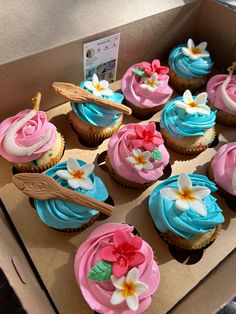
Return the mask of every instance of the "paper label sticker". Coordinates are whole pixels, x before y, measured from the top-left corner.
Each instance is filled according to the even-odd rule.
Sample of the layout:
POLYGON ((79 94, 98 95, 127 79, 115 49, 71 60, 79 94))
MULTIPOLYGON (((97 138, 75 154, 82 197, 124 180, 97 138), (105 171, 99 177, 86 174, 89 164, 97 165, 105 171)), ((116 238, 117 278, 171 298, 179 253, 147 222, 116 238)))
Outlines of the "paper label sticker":
POLYGON ((84 79, 91 79, 94 73, 98 74, 99 80, 106 80, 111 83, 115 81, 116 79, 117 64, 119 47, 120 37, 120 33, 119 33, 88 43, 83 44, 84 64, 84 79))

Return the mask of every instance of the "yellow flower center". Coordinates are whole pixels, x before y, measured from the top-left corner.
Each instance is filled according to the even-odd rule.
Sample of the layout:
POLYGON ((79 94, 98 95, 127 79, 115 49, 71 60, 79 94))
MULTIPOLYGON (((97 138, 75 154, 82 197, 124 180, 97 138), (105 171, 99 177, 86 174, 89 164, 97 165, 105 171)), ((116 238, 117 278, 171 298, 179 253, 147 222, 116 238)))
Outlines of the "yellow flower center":
POLYGON ((155 86, 155 81, 150 79, 148 80, 146 81, 148 82, 146 82, 148 86, 152 86, 151 87, 155 86))
POLYGON ((71 174, 74 179, 79 179, 84 175, 84 171, 82 170, 78 170, 71 173, 71 174))
POLYGON ((197 47, 191 49, 192 54, 200 54, 201 53, 201 49, 197 47))
POLYGON ((191 190, 186 188, 187 189, 183 189, 183 190, 178 192, 178 195, 181 200, 186 200, 184 201, 191 200, 192 200, 196 198, 194 194, 193 194, 191 190))
POLYGON ((196 102, 194 102, 188 103, 188 106, 193 107, 198 107, 198 104, 194 103, 196 102))
POLYGON ((130 296, 135 294, 136 289, 136 285, 131 281, 129 281, 127 280, 123 285, 122 289, 122 293, 125 298, 127 298, 127 296, 130 296))
POLYGON ((97 83, 95 86, 96 90, 101 91, 105 89, 100 83, 97 83))
POLYGON ((145 158, 143 156, 139 155, 140 156, 135 156, 134 158, 137 164, 144 164, 145 162, 145 158))

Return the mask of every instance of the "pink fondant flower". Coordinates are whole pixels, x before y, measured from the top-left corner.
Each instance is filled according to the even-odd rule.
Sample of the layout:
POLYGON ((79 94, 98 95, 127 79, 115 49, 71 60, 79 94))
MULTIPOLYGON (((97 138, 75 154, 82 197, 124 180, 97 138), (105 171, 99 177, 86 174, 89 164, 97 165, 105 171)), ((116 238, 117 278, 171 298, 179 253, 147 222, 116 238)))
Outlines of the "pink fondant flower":
POLYGON ((153 63, 143 62, 141 64, 141 68, 150 76, 151 76, 155 73, 157 73, 160 78, 163 75, 168 73, 169 72, 169 68, 165 66, 161 66, 160 63, 161 62, 157 59, 156 59, 151 62, 153 63))
POLYGON ((164 143, 164 141, 160 133, 156 131, 156 127, 154 122, 152 122, 147 125, 141 125, 137 124, 135 128, 136 134, 137 134, 137 138, 132 140, 132 145, 133 143, 134 148, 142 148, 145 150, 152 152, 155 148, 156 147, 164 143))
POLYGON ((114 234, 113 238, 114 244, 112 244, 103 248, 100 253, 100 257, 104 260, 112 263, 112 271, 114 276, 118 278, 127 274, 128 270, 134 267, 141 265, 145 260, 145 255, 142 253, 140 251, 142 244, 142 239, 138 236, 134 236, 129 232, 125 232, 121 229, 117 229, 114 234))

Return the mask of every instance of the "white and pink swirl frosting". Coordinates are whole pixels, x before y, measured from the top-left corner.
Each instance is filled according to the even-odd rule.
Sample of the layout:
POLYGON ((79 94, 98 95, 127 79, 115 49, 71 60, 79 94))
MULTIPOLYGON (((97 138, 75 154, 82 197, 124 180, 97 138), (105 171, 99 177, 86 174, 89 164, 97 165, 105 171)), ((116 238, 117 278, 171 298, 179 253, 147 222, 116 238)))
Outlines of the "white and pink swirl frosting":
POLYGON ((230 114, 236 115, 236 75, 232 75, 231 78, 229 75, 219 74, 221 75, 216 75, 214 76, 208 81, 207 88, 208 97, 211 102, 216 108, 221 110, 230 114))
POLYGON ((130 67, 125 74, 122 79, 121 84, 121 89, 126 99, 134 105, 141 108, 152 108, 166 103, 172 95, 173 91, 168 84, 169 80, 169 76, 167 75, 169 68, 160 65, 160 61, 154 59, 152 63, 144 62, 138 63, 130 67), (143 77, 136 75, 132 69, 138 68, 146 72, 147 77, 153 75, 151 74, 157 73, 158 80, 162 85, 153 91, 142 87, 143 77))
POLYGON ((111 164, 114 170, 121 176, 130 181, 140 183, 148 183, 156 180, 163 175, 163 170, 169 162, 169 154, 164 145, 164 141, 160 133, 156 131, 155 123, 151 122, 151 123, 143 125, 139 124, 128 124, 122 128, 110 138, 108 145, 108 156, 111 164), (153 151, 156 146, 161 154, 162 158, 159 160, 149 159, 153 166, 153 169, 144 169, 137 171, 133 165, 128 161, 126 159, 127 157, 132 156, 133 149, 138 148, 144 151, 153 151))
POLYGON ((20 112, 14 116, 7 119, 1 122, 0 127, 0 154, 6 159, 11 162, 20 163, 24 163, 33 161, 40 157, 43 153, 47 151, 53 146, 56 141, 56 127, 52 123, 48 122, 46 115, 43 111, 37 111, 27 109, 20 112))
POLYGON ((145 255, 146 259, 138 268, 140 276, 139 275, 139 280, 143 282, 148 286, 148 290, 143 294, 139 296, 139 306, 137 311, 133 312, 130 310, 125 302, 117 305, 112 305, 110 301, 115 288, 111 282, 96 282, 89 279, 87 275, 91 269, 97 263, 101 261, 100 253, 102 248, 106 247, 113 244, 114 233, 119 229, 128 233, 132 232, 134 228, 126 224, 116 223, 108 223, 102 225, 94 230, 83 244, 79 248, 76 255, 74 265, 74 269, 77 282, 86 301, 90 308, 99 313, 114 314, 131 314, 129 313, 139 314, 144 313, 151 303, 151 297, 159 285, 160 277, 158 266, 154 260, 153 251, 149 244, 143 240, 140 251, 145 255))
POLYGON ((236 142, 231 142, 233 143, 228 143, 224 145, 219 149, 214 158, 211 164, 214 176, 214 179, 216 183, 224 189, 224 190, 233 195, 236 195, 236 142))

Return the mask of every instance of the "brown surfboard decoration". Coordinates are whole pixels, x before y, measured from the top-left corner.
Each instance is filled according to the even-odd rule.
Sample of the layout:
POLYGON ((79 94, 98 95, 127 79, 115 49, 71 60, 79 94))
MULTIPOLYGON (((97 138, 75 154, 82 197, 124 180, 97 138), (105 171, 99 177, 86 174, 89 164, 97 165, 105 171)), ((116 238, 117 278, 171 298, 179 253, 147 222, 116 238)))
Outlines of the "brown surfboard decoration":
POLYGON ((65 188, 60 185, 52 178, 44 174, 34 173, 20 173, 22 174, 17 174, 12 177, 12 181, 16 186, 19 189, 25 194, 30 197, 34 199, 44 200, 51 199, 59 199, 77 204, 84 206, 88 208, 92 208, 100 212, 109 216, 113 213, 114 207, 103 202, 97 200, 93 198, 75 191, 65 188))
POLYGON ((118 104, 110 100, 103 98, 95 96, 89 92, 79 86, 73 85, 75 84, 60 82, 54 82, 52 85, 55 91, 59 94, 67 99, 67 100, 79 103, 91 102, 104 107, 118 111, 127 115, 131 115, 132 111, 131 108, 128 107, 122 104, 118 104))

